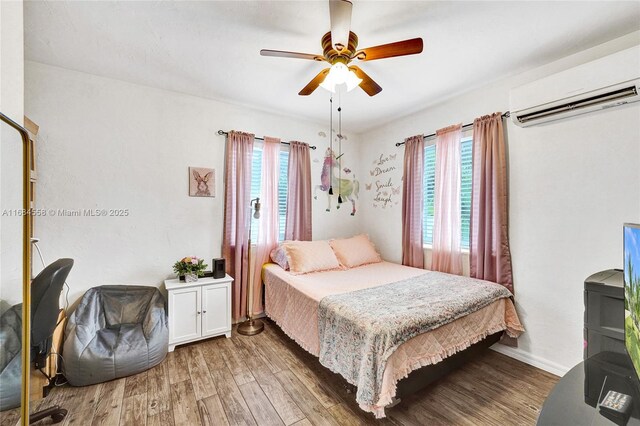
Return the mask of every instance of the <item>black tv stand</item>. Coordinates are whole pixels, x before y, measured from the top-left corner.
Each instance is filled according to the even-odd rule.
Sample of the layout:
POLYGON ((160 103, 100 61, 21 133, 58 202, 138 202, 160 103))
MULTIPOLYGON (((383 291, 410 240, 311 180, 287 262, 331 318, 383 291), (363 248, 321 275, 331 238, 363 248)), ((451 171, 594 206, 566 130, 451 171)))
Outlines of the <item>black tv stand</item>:
POLYGON ((584 338, 585 342, 584 353, 584 360, 603 351, 626 354, 624 339, 624 299, 623 276, 622 270, 610 269, 590 275, 584 282, 584 338))

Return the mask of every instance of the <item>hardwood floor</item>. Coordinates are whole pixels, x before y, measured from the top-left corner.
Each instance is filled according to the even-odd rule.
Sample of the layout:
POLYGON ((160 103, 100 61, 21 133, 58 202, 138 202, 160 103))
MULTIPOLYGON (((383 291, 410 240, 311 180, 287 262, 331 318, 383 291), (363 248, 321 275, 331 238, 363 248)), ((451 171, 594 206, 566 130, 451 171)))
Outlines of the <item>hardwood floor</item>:
MULTIPOLYGON (((247 338, 234 332, 231 339, 220 337, 176 348, 161 364, 146 372, 119 380, 81 388, 66 386, 53 389, 35 408, 58 404, 70 411, 63 424, 94 425, 292 425, 298 426, 319 425, 534 425, 541 405, 558 378, 553 375, 490 350, 486 354, 387 411, 387 418, 378 420, 360 410, 355 402, 355 396, 342 378, 321 366, 316 358, 304 351, 271 322, 266 320, 265 333, 247 338)), ((0 426, 15 425, 17 418, 17 409, 0 413, 0 426)), ((51 424, 49 419, 37 424, 51 424)))

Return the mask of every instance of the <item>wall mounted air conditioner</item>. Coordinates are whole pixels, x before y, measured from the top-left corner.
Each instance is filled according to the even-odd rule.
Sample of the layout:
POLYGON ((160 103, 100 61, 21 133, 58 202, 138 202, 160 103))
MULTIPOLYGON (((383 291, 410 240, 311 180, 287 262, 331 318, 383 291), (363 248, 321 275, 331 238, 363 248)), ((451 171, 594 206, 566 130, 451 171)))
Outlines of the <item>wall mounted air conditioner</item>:
POLYGON ((561 119, 597 110, 609 108, 629 103, 640 101, 640 46, 636 46, 541 79, 511 90, 510 95, 510 104, 511 118, 516 125, 524 127, 561 119))

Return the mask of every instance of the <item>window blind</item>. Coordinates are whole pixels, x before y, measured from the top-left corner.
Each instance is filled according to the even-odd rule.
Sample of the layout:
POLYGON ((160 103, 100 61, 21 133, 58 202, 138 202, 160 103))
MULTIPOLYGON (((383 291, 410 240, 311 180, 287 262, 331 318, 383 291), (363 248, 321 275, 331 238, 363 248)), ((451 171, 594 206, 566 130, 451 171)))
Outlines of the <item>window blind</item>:
POLYGON ((436 149, 436 145, 430 145, 424 148, 424 165, 423 188, 424 194, 423 225, 423 242, 426 244, 433 244, 433 238, 434 211, 435 191, 435 171, 436 149))
MULTIPOLYGON (((251 194, 250 198, 253 199, 260 197, 261 187, 262 150, 262 146, 258 147, 256 143, 254 146, 252 158, 251 183, 251 194)), ((252 208, 251 215, 251 233, 250 237, 252 242, 256 243, 258 239, 259 221, 253 217, 254 210, 252 208)))
POLYGON ((279 185, 278 192, 279 232, 278 241, 284 241, 286 214, 287 203, 288 185, 288 173, 289 151, 281 150, 280 153, 280 164, 279 185))
MULTIPOLYGON (((280 150, 280 157, 279 183, 278 190, 278 203, 279 241, 283 241, 286 216, 287 190, 288 188, 288 164, 289 154, 288 150, 280 150)), ((260 197, 261 189, 262 165, 262 155, 263 151, 262 147, 255 144, 252 157, 251 186, 251 200, 260 197)), ((252 210, 251 238, 251 242, 257 242, 259 226, 259 220, 253 218, 253 212, 252 210)))
MULTIPOLYGON (((472 164, 473 156, 472 150, 473 146, 472 141, 472 137, 461 139, 461 247, 465 249, 469 248, 470 217, 472 188, 472 164)), ((429 245, 433 244, 434 207, 435 197, 435 177, 436 155, 436 144, 425 147, 425 157, 423 182, 424 198, 423 225, 423 243, 429 245)))
POLYGON ((461 140, 461 228, 462 232, 461 239, 461 248, 469 249, 470 216, 471 210, 472 186, 472 148, 473 146, 471 137, 461 140))

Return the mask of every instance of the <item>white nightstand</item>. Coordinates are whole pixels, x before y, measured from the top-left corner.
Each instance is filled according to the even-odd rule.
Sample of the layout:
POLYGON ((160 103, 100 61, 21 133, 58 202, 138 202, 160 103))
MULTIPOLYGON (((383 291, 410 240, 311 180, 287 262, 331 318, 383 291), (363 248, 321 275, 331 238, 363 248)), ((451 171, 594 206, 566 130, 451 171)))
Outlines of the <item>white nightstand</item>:
POLYGON ((168 296, 169 344, 169 352, 173 351, 177 345, 224 334, 228 339, 231 335, 231 289, 233 278, 228 275, 221 279, 201 278, 196 282, 187 283, 174 279, 164 281, 168 296))

